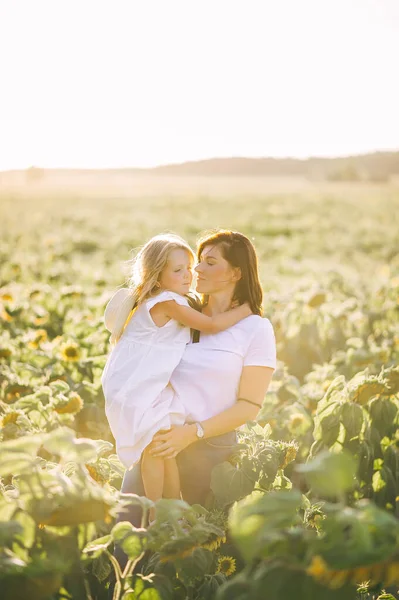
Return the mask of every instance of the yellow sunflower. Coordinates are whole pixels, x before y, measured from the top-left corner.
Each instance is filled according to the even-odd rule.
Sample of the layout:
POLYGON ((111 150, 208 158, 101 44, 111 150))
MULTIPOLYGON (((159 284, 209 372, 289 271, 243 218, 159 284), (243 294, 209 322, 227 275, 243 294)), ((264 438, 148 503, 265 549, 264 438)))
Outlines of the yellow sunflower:
POLYGON ((226 537, 224 536, 222 537, 218 537, 215 539, 210 541, 203 544, 202 545, 203 548, 208 550, 213 551, 219 548, 221 544, 226 542, 226 537))
POLYGON ((76 392, 72 392, 69 396, 68 400, 60 403, 55 407, 55 411, 59 414, 71 414, 80 412, 83 407, 83 399, 76 392))
POLYGON ((36 327, 37 326, 43 325, 48 322, 49 318, 49 315, 47 314, 48 315, 38 316, 33 319, 33 323, 36 327))
POLYGON ((305 417, 303 414, 299 413, 295 413, 290 416, 289 422, 289 426, 291 430, 294 430, 301 426, 305 421, 305 417))
POLYGON ((326 293, 322 291, 321 291, 314 293, 311 298, 309 298, 307 305, 312 308, 316 308, 322 305, 326 300, 326 293))
POLYGON ((99 483, 103 483, 107 482, 107 479, 103 477, 94 465, 90 464, 85 464, 90 476, 92 477, 92 479, 99 483))
POLYGON ((323 515, 319 514, 320 513, 316 513, 307 519, 310 526, 317 529, 317 528, 319 524, 323 519, 323 515))
POLYGON ((216 573, 221 573, 225 575, 227 577, 233 574, 236 570, 236 560, 233 558, 229 556, 223 556, 223 555, 218 558, 218 564, 217 568, 216 573))
POLYGON ((12 351, 10 348, 6 347, 0 347, 0 359, 3 358, 7 359, 11 357, 12 353, 12 351))
POLYGON ((27 395, 28 394, 33 393, 33 389, 28 386, 20 384, 12 384, 7 386, 5 394, 4 403, 11 404, 17 400, 23 395, 27 395))
POLYGON ((79 361, 81 356, 81 352, 80 348, 78 344, 74 342, 67 342, 62 344, 60 349, 63 360, 73 362, 79 361))
POLYGON ((298 450, 298 446, 293 443, 289 443, 291 444, 287 445, 283 461, 281 465, 280 464, 280 468, 284 469, 288 464, 294 460, 295 460, 297 453, 298 450))
POLYGON ((10 404, 14 403, 15 401, 19 399, 20 395, 20 393, 15 391, 11 391, 11 392, 6 393, 4 400, 5 403, 10 404))
POLYGON ((361 566, 350 569, 330 569, 321 556, 314 556, 310 566, 306 569, 307 574, 311 576, 318 581, 325 584, 331 588, 338 588, 343 586, 348 580, 354 584, 359 585, 369 582, 373 585, 381 582, 385 585, 390 585, 399 583, 399 561, 389 562, 387 561, 366 566, 361 566))
POLYGON ((6 291, 2 291, 1 293, 0 291, 0 299, 3 301, 7 302, 11 302, 13 301, 13 297, 10 293, 6 291))
POLYGON ((160 560, 161 563, 165 563, 173 561, 177 559, 182 559, 188 556, 190 556, 197 547, 197 545, 194 545, 172 554, 168 554, 161 557, 160 560))
POLYGON ((34 330, 32 338, 28 343, 28 347, 33 349, 37 349, 40 345, 43 342, 47 340, 47 331, 43 329, 39 329, 35 331, 34 330))
POLYGON ((399 561, 397 561, 389 564, 387 568, 385 582, 386 585, 399 584, 399 561))
POLYGON ((17 421, 19 417, 23 413, 14 411, 8 413, 4 415, 0 422, 1 426, 4 427, 8 424, 13 423, 11 424, 16 424, 17 421))
POLYGON ((306 573, 312 577, 317 580, 321 580, 329 573, 329 569, 327 564, 321 556, 315 554, 312 559, 310 566, 306 569, 306 573))
POLYGON ((4 308, 0 311, 0 315, 1 319, 7 322, 11 322, 13 319, 12 315, 8 312, 6 308, 4 308))

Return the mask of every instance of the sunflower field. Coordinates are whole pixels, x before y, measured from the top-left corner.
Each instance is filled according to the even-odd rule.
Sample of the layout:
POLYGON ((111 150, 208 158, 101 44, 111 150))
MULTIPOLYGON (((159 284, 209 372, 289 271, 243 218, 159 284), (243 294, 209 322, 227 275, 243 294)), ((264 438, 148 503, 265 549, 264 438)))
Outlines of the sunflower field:
POLYGON ((103 185, 33 183, 0 190, 0 584, 1 600, 139 600, 351 600, 398 599, 399 591, 399 187, 394 184, 275 182, 264 180, 143 180, 103 185), (278 366, 256 421, 239 428, 239 446, 230 459, 214 468, 207 506, 164 499, 157 503, 157 519, 149 528, 144 524, 151 502, 144 497, 119 493, 124 470, 115 453, 114 442, 106 420, 100 379, 109 349, 109 335, 103 324, 103 310, 114 289, 125 282, 124 266, 132 251, 158 232, 173 231, 185 237, 194 248, 198 233, 216 227, 236 229, 251 237, 257 250, 264 293, 264 312, 273 323, 277 342, 278 366), (129 504, 143 507, 142 528, 115 518, 129 504), (122 548, 128 559, 122 567, 113 555, 115 547, 122 548))

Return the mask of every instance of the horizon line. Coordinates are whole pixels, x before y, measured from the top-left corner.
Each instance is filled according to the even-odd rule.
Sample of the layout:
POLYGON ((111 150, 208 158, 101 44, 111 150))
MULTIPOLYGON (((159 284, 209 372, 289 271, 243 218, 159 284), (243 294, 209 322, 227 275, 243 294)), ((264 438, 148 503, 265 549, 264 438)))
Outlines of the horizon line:
POLYGON ((156 164, 152 166, 133 166, 129 165, 121 166, 56 166, 48 167, 37 164, 32 164, 26 167, 19 167, 4 169, 0 169, 0 173, 13 173, 21 171, 26 171, 32 168, 40 169, 49 171, 60 170, 88 171, 107 171, 128 170, 149 171, 167 167, 180 166, 188 164, 198 163, 222 160, 283 160, 291 160, 305 162, 313 159, 332 160, 341 158, 343 159, 348 158, 363 157, 375 154, 395 153, 399 153, 399 146, 393 149, 378 149, 349 154, 337 154, 309 155, 305 157, 295 156, 291 155, 281 156, 264 155, 260 156, 236 155, 228 156, 212 156, 207 158, 191 159, 175 162, 156 164))

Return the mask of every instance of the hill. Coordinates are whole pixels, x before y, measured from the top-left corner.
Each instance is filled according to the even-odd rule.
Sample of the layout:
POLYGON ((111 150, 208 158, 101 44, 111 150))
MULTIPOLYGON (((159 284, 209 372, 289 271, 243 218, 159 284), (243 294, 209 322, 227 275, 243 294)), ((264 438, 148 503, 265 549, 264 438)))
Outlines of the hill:
POLYGON ((47 175, 66 177, 70 176, 79 177, 98 175, 140 175, 163 176, 228 177, 232 176, 259 177, 277 176, 282 177, 304 177, 310 179, 324 179, 341 181, 354 180, 362 180, 385 181, 394 176, 399 175, 399 151, 393 152, 376 152, 367 154, 342 157, 310 157, 306 159, 290 158, 248 158, 242 157, 216 158, 165 165, 149 168, 91 169, 43 169, 35 167, 25 170, 17 170, 0 172, 0 183, 6 182, 9 178, 13 178, 23 175, 32 181, 43 178, 47 175))

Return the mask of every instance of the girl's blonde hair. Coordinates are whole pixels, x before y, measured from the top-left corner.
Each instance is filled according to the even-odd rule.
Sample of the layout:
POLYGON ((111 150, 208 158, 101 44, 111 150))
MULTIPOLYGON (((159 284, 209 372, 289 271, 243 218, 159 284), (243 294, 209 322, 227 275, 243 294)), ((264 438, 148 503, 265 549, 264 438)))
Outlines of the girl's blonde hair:
POLYGON ((154 236, 142 247, 134 258, 127 262, 128 268, 128 293, 117 308, 115 319, 112 325, 111 338, 110 340, 113 345, 119 340, 129 319, 133 310, 144 301, 158 294, 160 290, 158 281, 160 276, 166 266, 171 251, 178 249, 182 249, 188 252, 195 262, 195 254, 187 242, 176 234, 167 233, 154 236))

